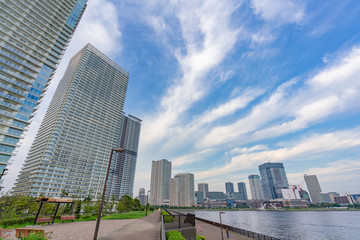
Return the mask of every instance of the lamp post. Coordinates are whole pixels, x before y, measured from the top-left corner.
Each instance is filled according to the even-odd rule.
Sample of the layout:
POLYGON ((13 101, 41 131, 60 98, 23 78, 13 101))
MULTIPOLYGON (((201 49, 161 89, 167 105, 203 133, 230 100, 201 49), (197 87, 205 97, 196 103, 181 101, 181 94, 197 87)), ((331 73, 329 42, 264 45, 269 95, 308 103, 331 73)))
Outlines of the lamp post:
POLYGON ((224 212, 219 212, 220 222, 221 230, 221 234, 222 240, 224 240, 223 235, 222 222, 221 215, 226 213, 224 212))
POLYGON ((111 149, 111 152, 108 167, 106 176, 103 190, 101 202, 100 206, 97 220, 95 229, 94 236, 93 240, 96 240, 97 238, 102 213, 104 201, 106 191, 106 187, 109 175, 110 168, 111 166, 112 156, 114 151, 118 153, 120 152, 124 152, 124 149, 122 148, 118 148, 114 149, 111 149))
POLYGON ((148 206, 149 196, 150 190, 148 190, 147 193, 147 197, 146 210, 146 217, 147 215, 148 206))

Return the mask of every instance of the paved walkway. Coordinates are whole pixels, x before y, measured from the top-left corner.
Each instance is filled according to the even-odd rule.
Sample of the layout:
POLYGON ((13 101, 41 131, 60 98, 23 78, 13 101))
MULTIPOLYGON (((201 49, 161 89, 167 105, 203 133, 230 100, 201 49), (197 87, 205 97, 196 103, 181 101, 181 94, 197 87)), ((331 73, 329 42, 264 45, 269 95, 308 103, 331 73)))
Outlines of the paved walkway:
MULTIPOLYGON (((78 222, 58 223, 51 225, 46 225, 30 226, 27 228, 33 228, 44 229, 46 232, 53 231, 51 238, 51 240, 89 240, 93 239, 94 232, 96 223, 96 221, 88 221, 84 222, 78 222)), ((122 219, 120 220, 101 220, 98 236, 99 238, 104 236, 117 229, 132 223, 139 219, 122 219)), ((13 240, 17 239, 15 236, 15 230, 13 230, 9 237, 5 239, 13 240)))
MULTIPOLYGON (((197 234, 204 236, 205 236, 206 240, 221 240, 221 231, 220 227, 213 225, 200 221, 196 220, 197 234), (201 232, 200 230, 201 228, 201 232)), ((223 230, 223 234, 224 240, 250 240, 251 238, 246 237, 234 232, 229 231, 229 238, 227 238, 226 232, 224 228, 223 230)))
POLYGON ((155 211, 146 217, 137 220, 127 225, 124 225, 120 228, 101 238, 101 240, 128 240, 132 239, 155 240, 159 240, 160 238, 161 219, 159 211, 155 211))

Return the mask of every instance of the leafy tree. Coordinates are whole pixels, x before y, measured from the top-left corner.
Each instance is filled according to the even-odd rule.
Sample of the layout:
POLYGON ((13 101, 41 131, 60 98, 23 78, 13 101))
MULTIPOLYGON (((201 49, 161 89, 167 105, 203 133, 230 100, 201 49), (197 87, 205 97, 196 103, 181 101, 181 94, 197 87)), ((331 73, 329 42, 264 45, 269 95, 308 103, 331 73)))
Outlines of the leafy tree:
POLYGON ((66 190, 62 189, 61 192, 61 197, 67 197, 69 194, 66 190))

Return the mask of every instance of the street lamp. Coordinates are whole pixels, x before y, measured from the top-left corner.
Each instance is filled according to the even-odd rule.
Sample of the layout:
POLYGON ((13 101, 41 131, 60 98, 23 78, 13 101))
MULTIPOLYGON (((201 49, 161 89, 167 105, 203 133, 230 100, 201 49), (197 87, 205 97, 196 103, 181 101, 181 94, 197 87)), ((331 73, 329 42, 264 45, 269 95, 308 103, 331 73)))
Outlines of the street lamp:
POLYGON ((221 234, 222 240, 224 240, 223 235, 222 223, 221 216, 223 214, 225 214, 225 212, 219 212, 220 222, 221 230, 221 234))
POLYGON ((109 160, 107 172, 104 185, 101 202, 100 206, 97 220, 95 229, 94 236, 93 240, 96 240, 98 235, 98 231, 99 229, 100 223, 103 207, 105 195, 106 189, 106 185, 108 180, 109 174, 112 158, 113 153, 114 151, 118 153, 120 152, 124 152, 124 149, 122 148, 117 148, 115 149, 111 149, 110 159, 109 160))
POLYGON ((150 190, 148 190, 147 193, 147 197, 146 210, 146 217, 147 215, 148 206, 149 196, 150 190))

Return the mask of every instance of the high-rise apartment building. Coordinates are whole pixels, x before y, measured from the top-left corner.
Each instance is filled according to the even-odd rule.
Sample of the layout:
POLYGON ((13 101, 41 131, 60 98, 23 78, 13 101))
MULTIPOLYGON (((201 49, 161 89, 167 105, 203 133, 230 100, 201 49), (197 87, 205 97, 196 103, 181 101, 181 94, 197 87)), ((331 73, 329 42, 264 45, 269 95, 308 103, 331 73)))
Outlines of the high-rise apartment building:
POLYGON ((247 185, 243 182, 239 182, 238 185, 238 191, 240 196, 240 200, 248 200, 246 186, 247 185))
POLYGON ((170 206, 186 207, 190 207, 194 205, 194 198, 195 194, 194 187, 194 175, 190 173, 181 173, 183 174, 178 174, 174 176, 175 177, 171 179, 170 196, 170 206))
POLYGON ((323 200, 321 194, 322 191, 316 175, 309 175, 305 174, 304 177, 310 196, 311 200, 312 203, 317 204, 323 202, 323 200))
POLYGON ((0 3, 1 7, 0 24, 0 137, 0 174, 6 166, 11 156, 16 155, 12 152, 18 146, 18 142, 22 135, 26 126, 36 110, 41 98, 42 98, 64 52, 76 28, 85 9, 87 0, 59 0, 55 1, 35 0, 31 1, 25 0, 2 0, 0 3))
POLYGON ((209 191, 208 183, 198 183, 198 191, 203 193, 203 195, 204 199, 202 200, 206 199, 207 197, 207 195, 209 191))
POLYGON ((251 195, 253 200, 263 200, 264 198, 263 189, 260 180, 260 176, 258 175, 249 175, 248 180, 249 178, 249 183, 251 195))
POLYGON ((226 193, 233 193, 234 191, 234 187, 232 182, 227 182, 225 183, 226 193))
POLYGON ((145 194, 145 190, 144 188, 140 188, 139 190, 138 199, 139 199, 141 204, 144 205, 146 205, 147 201, 147 196, 145 194))
POLYGON ((150 186, 150 204, 153 205, 159 206, 164 205, 164 202, 168 202, 170 199, 170 190, 171 168, 171 162, 165 159, 164 159, 156 161, 152 161, 151 181, 150 186))
POLYGON ((116 158, 112 162, 111 170, 109 177, 109 185, 107 193, 112 198, 116 199, 120 199, 124 195, 133 196, 133 188, 135 177, 135 172, 137 156, 139 140, 141 124, 141 120, 131 115, 125 116, 123 114, 121 124, 121 132, 120 137, 118 143, 118 147, 123 148, 125 152, 121 153, 118 153, 116 158))
POLYGON ((281 189, 286 188, 289 186, 284 167, 282 163, 265 163, 261 165, 260 164, 259 169, 261 177, 261 181, 264 193, 265 200, 266 199, 274 199, 283 198, 281 189))
MULTIPOLYGON (((80 198, 90 195, 94 197, 101 194, 108 166, 110 150, 120 146, 119 141, 122 132, 123 116, 123 109, 127 88, 129 76, 127 72, 90 44, 83 47, 70 61, 69 65, 56 91, 21 171, 14 189, 14 193, 27 193, 33 196, 41 195, 55 197, 59 197, 63 189, 71 195, 80 198)), ((116 152, 112 157, 115 163, 118 156, 116 152)))

